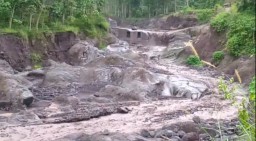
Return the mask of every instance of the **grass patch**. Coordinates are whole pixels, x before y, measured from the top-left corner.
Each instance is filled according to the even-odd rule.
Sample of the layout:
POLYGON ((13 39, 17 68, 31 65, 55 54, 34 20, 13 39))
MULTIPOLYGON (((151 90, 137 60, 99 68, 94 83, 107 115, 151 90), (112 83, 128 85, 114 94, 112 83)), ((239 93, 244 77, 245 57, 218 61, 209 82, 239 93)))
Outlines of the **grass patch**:
POLYGON ((0 29, 0 34, 11 34, 19 37, 27 40, 28 38, 28 32, 26 30, 20 29, 16 29, 18 30, 7 28, 2 28, 4 29, 0 29))
POLYGON ((55 32, 72 32, 76 34, 80 33, 79 32, 79 28, 74 26, 68 25, 64 25, 61 23, 57 22, 53 24, 52 31, 55 32))

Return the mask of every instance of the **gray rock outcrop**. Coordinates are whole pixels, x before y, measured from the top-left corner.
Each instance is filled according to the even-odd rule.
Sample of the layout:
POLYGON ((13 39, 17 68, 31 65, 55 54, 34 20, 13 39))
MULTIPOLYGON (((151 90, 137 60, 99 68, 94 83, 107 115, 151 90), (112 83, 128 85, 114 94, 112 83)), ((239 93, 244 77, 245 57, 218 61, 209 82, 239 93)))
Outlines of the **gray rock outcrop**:
POLYGON ((102 56, 100 52, 97 48, 92 46, 92 45, 85 41, 81 41, 83 42, 80 42, 71 47, 68 52, 70 60, 70 64, 75 65, 82 65, 87 63, 97 58, 102 56))
POLYGON ((15 108, 22 107, 23 104, 27 106, 29 106, 33 101, 34 97, 32 93, 30 91, 27 86, 29 86, 30 83, 25 79, 21 77, 17 76, 16 76, 2 72, 0 72, 0 92, 1 90, 0 99, 0 107, 12 106, 15 108))

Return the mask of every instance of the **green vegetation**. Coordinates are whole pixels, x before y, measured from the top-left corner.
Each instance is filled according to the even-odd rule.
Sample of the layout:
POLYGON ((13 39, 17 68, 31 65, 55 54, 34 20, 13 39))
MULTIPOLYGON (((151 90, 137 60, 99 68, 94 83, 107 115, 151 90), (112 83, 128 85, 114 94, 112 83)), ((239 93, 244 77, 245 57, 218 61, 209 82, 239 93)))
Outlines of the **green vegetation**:
POLYGON ((237 9, 241 9, 241 5, 240 3, 240 7, 238 3, 239 8, 236 8, 233 4, 231 12, 222 12, 215 16, 211 21, 211 26, 216 29, 217 32, 226 32, 227 34, 227 40, 226 47, 228 51, 232 56, 237 57, 244 55, 255 55, 255 26, 255 16, 256 15, 249 13, 247 8, 246 11, 237 11, 237 9))
POLYGON ((203 65, 199 57, 194 55, 192 55, 188 57, 186 61, 187 64, 193 66, 197 67, 201 67, 203 65))
POLYGON ((2 34, 9 33, 17 35, 23 38, 34 37, 33 35, 38 35, 42 33, 49 33, 71 31, 77 34, 82 31, 84 34, 93 38, 100 38, 105 35, 108 30, 109 26, 107 21, 102 15, 101 10, 105 0, 0 0, 0 31, 2 34))
POLYGON ((220 13, 213 18, 211 22, 211 26, 215 28, 217 32, 221 32, 227 30, 229 24, 228 24, 230 13, 226 12, 221 12, 223 13, 220 13))
POLYGON ((222 51, 216 51, 215 53, 214 51, 212 58, 213 56, 213 61, 218 64, 224 59, 224 52, 222 51))
MULTIPOLYGON (((239 126, 243 134, 239 137, 241 141, 242 140, 251 141, 255 141, 255 112, 256 108, 255 101, 255 85, 256 87, 255 79, 256 81, 255 76, 252 80, 252 81, 249 86, 249 98, 243 98, 242 102, 238 103, 239 111, 239 116, 240 126, 239 126)), ((236 91, 236 87, 233 85, 234 79, 230 79, 229 81, 224 81, 224 79, 222 78, 220 78, 219 85, 219 93, 224 95, 224 98, 228 100, 231 100, 233 104, 237 104, 237 102, 234 93, 236 91)))
POLYGON ((145 17, 149 18, 157 16, 166 15, 178 12, 189 7, 193 9, 204 9, 202 10, 196 10, 196 13, 200 20, 201 21, 207 21, 209 18, 212 12, 212 10, 216 4, 222 5, 224 2, 224 0, 193 0, 104 0, 107 2, 104 6, 104 11, 109 15, 121 18, 145 18, 145 17))
POLYGON ((105 43, 102 41, 100 41, 99 44, 99 49, 103 49, 107 47, 106 43, 105 43))
POLYGON ((196 15, 198 20, 199 20, 200 23, 206 23, 210 21, 210 20, 214 15, 214 9, 194 9, 190 7, 189 7, 185 9, 180 12, 184 15, 192 15, 190 14, 196 15))
POLYGON ((108 22, 106 21, 104 17, 100 15, 95 15, 93 14, 86 17, 83 17, 79 19, 75 19, 72 23, 73 26, 78 27, 80 31, 81 31, 87 35, 93 38, 96 37, 100 37, 105 36, 108 30, 109 26, 108 22))
POLYGON ((219 93, 225 96, 224 97, 224 98, 229 100, 233 100, 231 101, 235 102, 234 99, 235 97, 234 92, 236 89, 236 87, 234 86, 230 86, 234 83, 234 79, 232 78, 228 81, 226 81, 221 77, 218 84, 219 93))
POLYGON ((244 99, 243 103, 241 105, 239 112, 239 120, 241 124, 240 127, 243 132, 243 138, 246 140, 251 141, 255 141, 255 122, 255 103, 255 77, 254 77, 251 82, 249 88, 249 103, 248 105, 244 99))
POLYGON ((32 53, 30 56, 33 66, 34 69, 37 69, 42 68, 42 56, 40 54, 36 53, 32 53))

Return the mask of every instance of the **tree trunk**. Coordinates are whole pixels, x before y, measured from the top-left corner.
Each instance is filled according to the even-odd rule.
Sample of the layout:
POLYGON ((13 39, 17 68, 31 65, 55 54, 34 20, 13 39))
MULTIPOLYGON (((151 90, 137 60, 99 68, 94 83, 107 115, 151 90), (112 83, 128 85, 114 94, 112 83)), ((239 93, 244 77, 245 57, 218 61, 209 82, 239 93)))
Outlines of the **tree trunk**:
POLYGON ((40 19, 43 11, 43 7, 42 9, 41 7, 40 12, 37 18, 36 25, 36 30, 38 30, 40 19))
POLYGON ((148 15, 150 19, 151 17, 151 10, 149 6, 148 8, 148 15))
POLYGON ((115 9, 114 12, 115 10, 115 14, 113 15, 117 16, 117 7, 116 5, 114 9, 115 9))
POLYGON ((167 10, 166 8, 167 15, 169 12, 169 5, 167 5, 167 10))
POLYGON ((121 14, 121 17, 124 18, 124 4, 122 2, 121 7, 121 12, 122 10, 121 14))
POLYGON ((186 6, 189 7, 189 0, 186 0, 186 6))
POLYGON ((43 30, 44 22, 44 18, 42 20, 41 27, 43 30))
POLYGON ((132 16, 132 13, 131 4, 129 4, 129 18, 133 17, 132 16))
POLYGON ((176 0, 174 1, 175 3, 175 13, 177 10, 177 1, 176 0))
POLYGON ((15 11, 15 5, 12 9, 10 18, 9 23, 9 28, 11 29, 12 28, 12 24, 15 11))
POLYGON ((125 5, 124 9, 124 13, 126 19, 127 17, 127 5, 125 5))
POLYGON ((62 24, 66 23, 65 22, 65 14, 63 12, 62 19, 62 24))
POLYGON ((29 29, 31 32, 32 28, 32 22, 33 14, 30 14, 29 25, 29 29))

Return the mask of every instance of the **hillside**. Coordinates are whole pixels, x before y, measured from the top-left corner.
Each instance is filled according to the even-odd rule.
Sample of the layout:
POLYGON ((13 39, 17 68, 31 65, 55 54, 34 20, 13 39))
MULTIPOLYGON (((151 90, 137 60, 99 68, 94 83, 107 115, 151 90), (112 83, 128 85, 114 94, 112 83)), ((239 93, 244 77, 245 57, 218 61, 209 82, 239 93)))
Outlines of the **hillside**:
POLYGON ((0 0, 0 137, 0 141, 167 141, 200 141, 255 140, 255 28, 254 1, 250 0, 225 1, 219 0, 117 0, 0 0))

